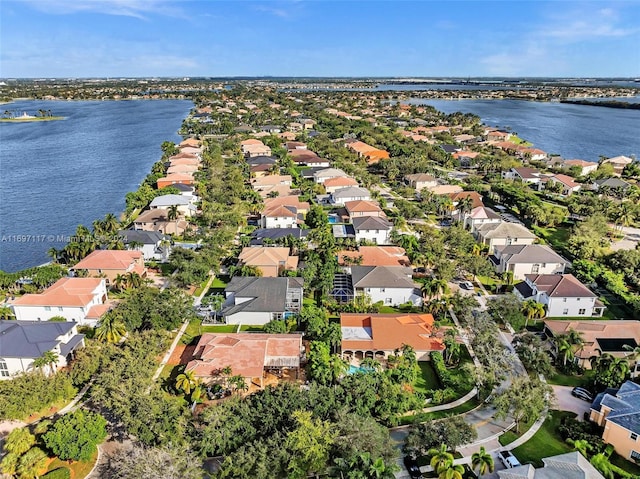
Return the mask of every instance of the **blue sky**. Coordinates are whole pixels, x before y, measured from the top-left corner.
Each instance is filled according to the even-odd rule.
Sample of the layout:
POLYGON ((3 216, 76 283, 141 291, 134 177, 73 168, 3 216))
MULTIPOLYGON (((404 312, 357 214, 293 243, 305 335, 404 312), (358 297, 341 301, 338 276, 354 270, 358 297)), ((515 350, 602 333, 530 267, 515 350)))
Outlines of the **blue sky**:
POLYGON ((591 77, 622 76, 640 77, 640 1, 469 1, 372 1, 274 0, 270 1, 164 0, 0 0, 0 77, 211 76, 569 76, 591 77))

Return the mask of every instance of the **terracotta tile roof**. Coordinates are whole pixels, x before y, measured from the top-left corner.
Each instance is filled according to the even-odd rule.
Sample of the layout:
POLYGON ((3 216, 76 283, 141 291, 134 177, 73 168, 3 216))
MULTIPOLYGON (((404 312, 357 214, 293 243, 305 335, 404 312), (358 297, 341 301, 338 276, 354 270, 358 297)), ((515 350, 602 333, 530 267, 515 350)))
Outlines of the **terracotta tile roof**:
POLYGON ((296 269, 298 264, 298 256, 289 256, 290 250, 288 247, 271 247, 258 246, 254 247, 244 247, 238 258, 240 263, 253 266, 262 267, 276 267, 283 266, 287 269, 296 269))
POLYGON ((259 140, 255 139, 249 139, 241 141, 240 145, 242 146, 255 145, 260 145, 264 146, 263 142, 259 140))
POLYGON ((97 289, 104 280, 99 278, 62 278, 55 283, 40 294, 27 294, 17 298, 10 304, 18 306, 40 306, 71 307, 86 307, 94 298, 93 292, 97 289))
POLYGON ((344 203, 345 208, 349 214, 360 212, 378 212, 382 211, 380 207, 377 202, 373 201, 363 200, 357 200, 353 201, 349 201, 344 203))
POLYGON ((338 252, 337 255, 339 264, 344 264, 344 257, 355 258, 362 257, 361 266, 410 266, 411 264, 404 248, 393 246, 360 246, 357 251, 351 251, 343 250, 338 252))
POLYGON ((177 146, 182 147, 190 146, 192 147, 196 147, 196 148, 201 146, 201 141, 194 138, 189 138, 184 140, 177 146))
POLYGON ((167 175, 178 174, 190 174, 195 172, 199 169, 198 165, 186 164, 182 164, 174 165, 172 164, 167 170, 167 175))
POLYGON ((473 191, 463 191, 461 192, 448 194, 454 204, 459 202, 464 199, 468 198, 472 198, 472 208, 476 208, 484 206, 481 195, 477 192, 473 191))
POLYGON ((127 270, 134 262, 142 260, 142 252, 138 251, 120 250, 96 250, 75 265, 72 269, 77 270, 83 269, 120 270, 127 270))
POLYGON ((188 165, 195 165, 199 166, 200 165, 200 161, 196 158, 174 158, 176 159, 171 159, 169 163, 171 165, 169 166, 188 165))
POLYGON ((168 158, 169 162, 170 161, 181 159, 198 159, 197 155, 190 153, 181 152, 168 158))
POLYGON ((473 219, 500 219, 500 216, 491 209, 483 206, 475 208, 471 211, 470 216, 473 219))
POLYGON ((340 319, 343 336, 342 343, 342 350, 358 350, 391 351, 405 344, 412 346, 416 351, 442 351, 444 347, 442 340, 434 336, 434 317, 430 314, 350 314, 342 313, 340 319))
POLYGON ((311 205, 307 202, 301 202, 298 195, 289 195, 287 196, 279 196, 275 198, 269 198, 264 201, 264 205, 263 214, 274 208, 282 206, 290 206, 294 208, 299 211, 308 211, 311 205))
POLYGON ((566 186, 570 188, 574 188, 581 185, 578 183, 573 180, 575 179, 570 176, 562 174, 556 174, 551 178, 558 181, 566 186))
POLYGON ((351 177, 336 177, 327 179, 324 183, 325 188, 337 187, 356 186, 358 185, 358 181, 351 177))
POLYGON ((299 367, 302 348, 302 336, 298 334, 264 334, 246 333, 228 334, 204 333, 199 341, 194 352, 193 360, 188 363, 185 371, 193 371, 197 377, 210 378, 220 370, 228 366, 232 368, 232 375, 240 375, 247 378, 261 378, 265 367, 276 367, 280 366, 293 367, 299 367))
POLYGON ((268 209, 264 209, 261 216, 266 217, 275 218, 279 217, 281 218, 294 217, 294 218, 298 216, 295 207, 282 205, 276 205, 268 209))

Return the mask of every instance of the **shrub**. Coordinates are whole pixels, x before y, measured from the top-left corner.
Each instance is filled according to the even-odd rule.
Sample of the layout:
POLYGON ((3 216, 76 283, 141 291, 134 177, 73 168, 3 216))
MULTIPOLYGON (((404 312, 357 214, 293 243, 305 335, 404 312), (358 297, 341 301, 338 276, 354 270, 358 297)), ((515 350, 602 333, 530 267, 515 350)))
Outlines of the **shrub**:
POLYGON ((70 469, 65 467, 61 467, 48 472, 40 477, 40 479, 70 479, 71 475, 70 469))

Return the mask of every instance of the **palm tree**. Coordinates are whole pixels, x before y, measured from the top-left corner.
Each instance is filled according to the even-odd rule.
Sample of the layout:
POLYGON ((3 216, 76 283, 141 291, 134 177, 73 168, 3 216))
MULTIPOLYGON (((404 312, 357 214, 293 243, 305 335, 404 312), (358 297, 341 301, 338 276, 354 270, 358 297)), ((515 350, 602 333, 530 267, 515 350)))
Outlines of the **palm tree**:
POLYGON ((583 439, 578 439, 574 440, 569 437, 566 441, 569 445, 573 446, 574 450, 580 452, 586 459, 587 455, 587 451, 593 450, 593 446, 587 440, 583 439))
POLYGON ((5 441, 4 448, 6 452, 21 456, 30 449, 35 443, 36 439, 34 435, 30 433, 29 429, 25 427, 21 427, 13 430, 7 437, 5 441))
POLYGON ((454 458, 452 454, 448 452, 446 444, 441 444, 440 449, 434 448, 430 449, 427 454, 431 457, 430 464, 433 469, 438 473, 452 465, 453 465, 453 460, 454 458))
POLYGON ((189 395, 193 391, 197 384, 194 372, 192 371, 185 371, 184 373, 180 374, 176 377, 175 385, 177 390, 183 391, 185 395, 189 395))
POLYGON ((464 472, 464 466, 457 464, 452 463, 439 471, 438 476, 439 479, 462 479, 464 472))
POLYGON ((10 307, 6 306, 1 306, 0 309, 0 319, 4 320, 8 320, 15 319, 15 315, 13 311, 10 307))
POLYGON ((523 303, 521 310, 526 317, 525 327, 528 326, 528 321, 535 318, 540 318, 544 317, 545 313, 545 309, 544 305, 532 299, 529 299, 523 303))
POLYGON ((134 272, 131 272, 126 275, 128 285, 133 288, 138 288, 142 285, 143 281, 143 278, 138 273, 134 272))
POLYGON ((595 455, 590 459, 590 463, 607 479, 614 479, 615 477, 611 462, 609 460, 603 453, 600 453, 595 455))
POLYGON ((113 285, 114 288, 120 291, 127 288, 127 279, 125 275, 121 274, 116 274, 118 275, 114 278, 113 285))
POLYGON ((458 332, 455 328, 451 328, 446 330, 444 335, 445 355, 445 362, 452 365, 459 356, 461 351, 461 345, 457 340, 458 332))
POLYGON ((482 446, 479 451, 472 454, 472 470, 478 470, 479 477, 480 477, 488 472, 493 472, 494 468, 494 462, 493 458, 491 454, 487 453, 484 446, 482 446))
POLYGON ((120 223, 116 217, 116 216, 109 212, 105 217, 102 223, 104 233, 108 234, 112 234, 118 231, 120 227, 120 223))
POLYGON ((175 234, 178 235, 178 223, 179 215, 178 206, 176 205, 170 205, 167 212, 167 217, 169 221, 175 220, 175 234))
POLYGON ((44 363, 47 367, 48 365, 49 371, 54 372, 56 371, 56 366, 59 360, 59 358, 57 354, 52 351, 46 351, 42 354, 41 358, 43 358, 44 362, 44 363))
POLYGON ((94 337, 99 340, 113 343, 117 343, 126 333, 126 328, 123 322, 114 314, 107 313, 101 320, 96 328, 94 337))
POLYGON ((361 367, 366 369, 370 369, 374 371, 381 371, 382 369, 382 364, 377 360, 376 359, 367 357, 360 361, 360 365, 361 367))
POLYGON ((21 479, 36 479, 40 474, 46 465, 48 458, 47 454, 42 449, 35 447, 33 447, 26 452, 20 459, 18 464, 17 471, 21 479))
POLYGON ((573 346, 568 342, 566 338, 562 336, 558 336, 555 340, 557 350, 559 354, 563 359, 563 365, 566 366, 567 362, 573 360, 574 356, 573 346))

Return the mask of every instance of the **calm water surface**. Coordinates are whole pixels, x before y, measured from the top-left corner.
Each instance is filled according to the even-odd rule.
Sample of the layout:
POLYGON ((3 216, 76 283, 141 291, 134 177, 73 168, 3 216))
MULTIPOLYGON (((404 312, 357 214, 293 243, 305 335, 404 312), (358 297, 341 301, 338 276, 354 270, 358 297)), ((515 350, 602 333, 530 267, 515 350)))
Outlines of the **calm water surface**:
POLYGON ((124 197, 127 192, 135 190, 161 155, 160 145, 164 141, 182 141, 177 131, 193 105, 191 101, 175 100, 156 100, 152 101, 91 101, 75 102, 53 101, 20 101, 0 106, 3 110, 26 112, 34 116, 39 109, 51 110, 55 116, 64 116, 67 120, 29 123, 0 123, 0 270, 13 271, 41 264, 49 260, 45 252, 51 247, 60 248, 66 244, 59 237, 72 234, 78 224, 90 225, 94 220, 110 212, 118 214, 125 208, 124 197))
POLYGON ((435 100, 413 99, 410 103, 430 105, 447 114, 459 111, 478 115, 486 125, 509 129, 548 153, 559 154, 568 159, 582 159, 588 161, 598 161, 600 155, 611 157, 620 155, 640 157, 640 110, 620 109, 581 105, 575 105, 552 102, 539 102, 515 100, 435 100))

